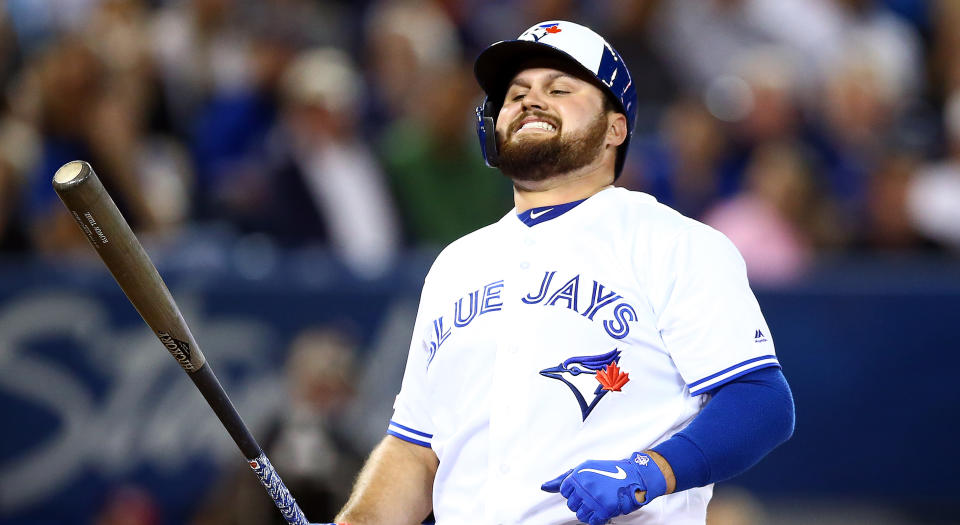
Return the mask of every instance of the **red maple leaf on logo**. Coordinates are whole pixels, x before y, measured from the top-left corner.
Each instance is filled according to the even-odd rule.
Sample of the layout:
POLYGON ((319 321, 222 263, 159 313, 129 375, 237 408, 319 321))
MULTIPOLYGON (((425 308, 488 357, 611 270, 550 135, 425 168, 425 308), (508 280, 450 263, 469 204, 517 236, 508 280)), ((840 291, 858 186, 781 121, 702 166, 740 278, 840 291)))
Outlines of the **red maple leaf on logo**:
POLYGON ((621 391, 621 389, 629 380, 629 373, 621 373, 621 372, 616 363, 610 363, 606 368, 597 372, 596 376, 597 380, 601 383, 603 390, 612 391, 621 391))
POLYGON ((562 31, 557 25, 554 25, 547 28, 546 27, 546 32, 549 33, 553 34, 558 33, 562 31))

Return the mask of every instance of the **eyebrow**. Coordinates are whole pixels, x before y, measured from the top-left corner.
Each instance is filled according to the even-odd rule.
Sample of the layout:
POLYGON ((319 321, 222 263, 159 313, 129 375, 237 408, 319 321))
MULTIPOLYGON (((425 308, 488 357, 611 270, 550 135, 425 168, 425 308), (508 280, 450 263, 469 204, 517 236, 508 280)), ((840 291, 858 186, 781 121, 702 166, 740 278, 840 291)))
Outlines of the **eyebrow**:
MULTIPOLYGON (((561 77, 577 78, 569 74, 561 71, 558 71, 550 74, 549 75, 546 82, 548 84, 556 80, 561 77)), ((524 80, 518 78, 514 78, 507 86, 507 90, 508 90, 515 85, 528 88, 530 87, 530 83, 524 80)))

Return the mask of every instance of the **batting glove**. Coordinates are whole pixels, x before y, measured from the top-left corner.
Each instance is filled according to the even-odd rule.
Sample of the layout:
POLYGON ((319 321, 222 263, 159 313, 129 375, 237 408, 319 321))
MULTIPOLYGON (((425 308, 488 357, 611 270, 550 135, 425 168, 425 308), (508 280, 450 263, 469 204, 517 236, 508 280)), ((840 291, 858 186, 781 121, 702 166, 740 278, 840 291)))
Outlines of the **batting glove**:
POLYGON ((558 492, 567 499, 567 506, 575 513, 580 521, 592 525, 601 525, 616 516, 633 512, 666 492, 666 481, 659 468, 650 456, 637 452, 627 459, 617 461, 605 460, 588 460, 554 479, 542 484, 541 489, 547 492, 554 493, 558 492), (639 503, 636 498, 636 491, 646 491, 643 503, 639 503))

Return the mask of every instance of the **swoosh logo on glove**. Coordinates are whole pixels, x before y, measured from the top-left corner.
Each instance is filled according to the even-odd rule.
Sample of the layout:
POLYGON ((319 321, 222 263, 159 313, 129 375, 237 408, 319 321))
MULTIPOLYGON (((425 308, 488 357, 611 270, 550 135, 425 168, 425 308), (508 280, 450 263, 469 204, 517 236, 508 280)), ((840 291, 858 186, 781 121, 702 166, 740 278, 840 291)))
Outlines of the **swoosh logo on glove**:
POLYGON ((587 468, 579 470, 577 473, 590 472, 611 478, 613 479, 622 480, 626 478, 626 473, 621 467, 617 466, 616 468, 616 472, 609 472, 595 469, 587 468))

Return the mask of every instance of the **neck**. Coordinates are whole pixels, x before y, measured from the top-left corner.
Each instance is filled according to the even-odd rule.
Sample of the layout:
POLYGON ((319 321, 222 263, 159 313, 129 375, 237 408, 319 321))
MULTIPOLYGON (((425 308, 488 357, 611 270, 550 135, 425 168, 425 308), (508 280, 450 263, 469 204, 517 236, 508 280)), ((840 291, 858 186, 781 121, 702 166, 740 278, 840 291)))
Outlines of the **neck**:
POLYGON ((602 169, 583 172, 575 172, 557 175, 541 181, 514 181, 514 198, 517 212, 521 213, 529 209, 566 203, 584 199, 612 186, 613 178, 612 170, 602 169))

